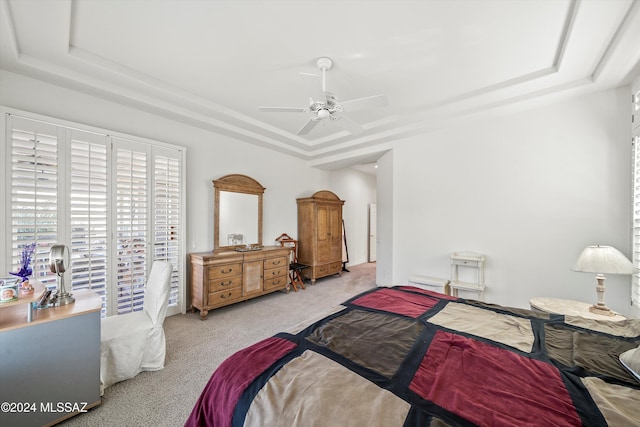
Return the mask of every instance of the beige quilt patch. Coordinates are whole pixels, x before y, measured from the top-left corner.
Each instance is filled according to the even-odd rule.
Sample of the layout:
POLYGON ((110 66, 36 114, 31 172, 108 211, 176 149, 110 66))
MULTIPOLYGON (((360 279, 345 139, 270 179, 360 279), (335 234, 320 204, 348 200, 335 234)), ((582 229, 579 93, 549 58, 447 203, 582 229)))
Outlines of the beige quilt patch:
POLYGON ((499 313, 460 303, 450 302, 445 308, 428 320, 431 323, 453 330, 463 332, 508 345, 524 352, 531 353, 534 339, 531 323, 528 319, 499 313))

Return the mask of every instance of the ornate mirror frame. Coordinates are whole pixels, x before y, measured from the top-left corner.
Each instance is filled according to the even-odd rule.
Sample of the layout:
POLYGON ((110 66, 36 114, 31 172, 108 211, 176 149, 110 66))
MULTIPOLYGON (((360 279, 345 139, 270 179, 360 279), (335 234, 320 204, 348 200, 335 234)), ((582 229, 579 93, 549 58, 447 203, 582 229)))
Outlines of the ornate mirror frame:
POLYGON ((262 246, 263 201, 263 194, 266 188, 262 186, 259 182, 249 176, 238 174, 230 174, 213 181, 214 193, 214 252, 218 251, 234 249, 245 245, 237 245, 221 246, 219 233, 220 229, 220 192, 223 191, 257 195, 258 199, 257 225, 258 235, 258 242, 255 242, 259 248, 262 246))

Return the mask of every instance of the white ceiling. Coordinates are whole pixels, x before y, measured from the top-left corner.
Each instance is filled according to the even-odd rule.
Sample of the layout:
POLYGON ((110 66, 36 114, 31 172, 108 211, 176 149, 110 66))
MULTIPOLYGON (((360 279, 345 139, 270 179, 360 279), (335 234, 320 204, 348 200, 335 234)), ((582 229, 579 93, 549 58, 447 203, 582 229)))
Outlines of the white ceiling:
POLYGON ((519 108, 554 98, 627 85, 640 68, 640 3, 636 0, 497 0, 351 1, 81 0, 0 0, 0 68, 89 93, 95 94, 258 145, 289 153, 319 166, 370 163, 397 140, 429 130, 473 113, 519 108), (385 93, 390 105, 348 115, 367 130, 354 136, 332 122, 322 122, 306 136, 295 135, 312 113, 263 113, 257 106, 307 107, 310 97, 322 100, 321 79, 306 74, 320 74, 315 61, 322 56, 332 57, 335 66, 327 72, 327 88, 342 101, 385 93))

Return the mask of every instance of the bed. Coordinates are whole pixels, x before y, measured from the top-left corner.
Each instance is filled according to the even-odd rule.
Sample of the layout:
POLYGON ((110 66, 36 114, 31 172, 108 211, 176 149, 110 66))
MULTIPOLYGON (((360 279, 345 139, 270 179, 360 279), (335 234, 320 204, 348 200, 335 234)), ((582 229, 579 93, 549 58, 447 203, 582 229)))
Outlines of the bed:
POLYGON ((186 426, 431 426, 640 426, 640 380, 629 365, 620 361, 620 354, 640 356, 640 319, 631 319, 621 322, 608 322, 543 313, 456 298, 410 286, 376 288, 359 295, 308 323, 266 339, 236 353, 222 363, 210 378, 186 422, 186 426))

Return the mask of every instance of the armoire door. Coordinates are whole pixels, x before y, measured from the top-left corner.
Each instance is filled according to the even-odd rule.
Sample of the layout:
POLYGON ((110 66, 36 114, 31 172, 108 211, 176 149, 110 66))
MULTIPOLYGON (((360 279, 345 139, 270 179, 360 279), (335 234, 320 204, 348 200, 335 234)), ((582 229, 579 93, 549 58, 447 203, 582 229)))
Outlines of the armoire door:
POLYGON ((331 231, 329 207, 326 205, 322 205, 318 204, 316 212, 317 212, 317 257, 316 264, 329 263, 331 254, 330 248, 331 242, 330 235, 331 231))
POLYGON ((329 224, 330 256, 330 262, 338 261, 342 261, 342 214, 341 216, 342 206, 332 205, 328 207, 329 224))

